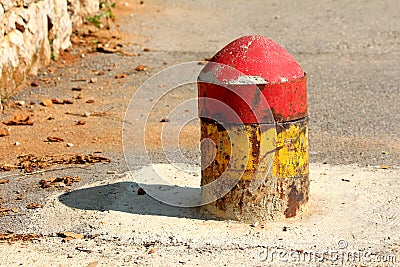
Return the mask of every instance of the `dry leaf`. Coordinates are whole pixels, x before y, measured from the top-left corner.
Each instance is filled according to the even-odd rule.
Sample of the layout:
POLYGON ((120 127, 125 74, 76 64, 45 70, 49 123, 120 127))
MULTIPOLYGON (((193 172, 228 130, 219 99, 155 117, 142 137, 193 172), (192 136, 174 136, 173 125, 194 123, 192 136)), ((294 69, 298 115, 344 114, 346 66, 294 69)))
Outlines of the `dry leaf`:
POLYGON ((76 155, 67 159, 64 159, 64 164, 79 164, 94 163, 98 163, 102 162, 102 163, 106 162, 107 163, 111 162, 111 160, 101 156, 92 155, 88 155, 82 154, 84 155, 76 155))
POLYGON ((137 54, 133 54, 119 49, 112 48, 108 48, 100 46, 99 45, 96 49, 97 52, 108 53, 120 53, 124 55, 131 56, 137 56, 137 54))
POLYGON ((108 53, 115 53, 119 52, 119 50, 111 48, 104 47, 100 46, 99 45, 96 49, 97 52, 108 53))
POLYGON ((149 250, 148 254, 152 254, 156 252, 157 251, 157 247, 153 247, 153 248, 149 250))
POLYGON ((98 265, 98 261, 94 262, 93 262, 87 265, 86 267, 97 267, 98 265))
POLYGON ((9 182, 9 179, 2 179, 1 181, 0 179, 0 184, 5 184, 9 182))
POLYGON ((70 186, 74 183, 76 182, 80 182, 81 179, 79 177, 75 176, 63 176, 65 177, 60 177, 54 178, 47 180, 40 180, 39 183, 42 189, 43 188, 48 188, 52 186, 63 184, 66 186, 70 186))
POLYGON ((54 67, 49 67, 48 70, 50 73, 54 73, 56 70, 56 68, 54 67))
POLYGON ((51 99, 52 103, 55 104, 64 104, 64 101, 63 100, 55 99, 51 99))
POLYGON ((41 188, 48 188, 52 186, 51 182, 48 181, 50 180, 40 180, 39 183, 41 186, 41 188))
POLYGON ((6 213, 10 211, 15 212, 13 213, 18 213, 19 210, 16 208, 4 208, 0 207, 0 213, 6 213))
POLYGON ((68 241, 72 239, 80 239, 84 238, 84 235, 75 233, 73 232, 61 232, 57 234, 58 236, 63 237, 65 241, 68 241))
POLYGON ((0 241, 6 241, 10 242, 21 241, 32 241, 32 240, 40 238, 40 235, 36 234, 15 234, 12 232, 8 231, 4 233, 0 233, 0 241))
POLYGON ((146 71, 148 68, 144 65, 139 65, 134 69, 137 71, 146 71))
POLYGON ((25 169, 25 172, 31 172, 37 168, 41 169, 49 167, 56 164, 80 164, 103 163, 108 163, 112 161, 104 157, 95 155, 87 154, 79 154, 67 157, 57 156, 46 156, 39 158, 34 155, 30 154, 28 155, 17 156, 18 161, 17 165, 0 164, 0 170, 8 171, 14 168, 17 169, 25 169))
POLYGON ((9 164, 0 164, 0 171, 11 171, 11 169, 15 169, 19 167, 18 166, 14 166, 9 164))
POLYGON ((42 208, 45 206, 42 204, 35 203, 31 203, 27 205, 27 209, 35 209, 42 208))
POLYGON ((71 100, 66 100, 52 99, 52 103, 55 104, 72 104, 75 103, 71 100))
POLYGON ((380 168, 383 169, 389 169, 392 167, 388 165, 381 165, 380 168))
POLYGON ((87 100, 86 103, 91 104, 89 103, 94 103, 96 101, 92 99, 89 100, 87 100))
POLYGON ((47 141, 50 142, 64 142, 64 139, 57 137, 47 137, 47 141))
POLYGON ((52 99, 46 99, 42 100, 41 104, 48 107, 52 106, 52 99))
POLYGON ((29 126, 33 125, 33 123, 30 119, 30 115, 26 115, 16 114, 13 119, 8 122, 2 122, 6 125, 10 126, 15 125, 13 126, 24 125, 29 125, 29 126))
POLYGON ((124 73, 120 73, 122 74, 118 74, 114 77, 117 79, 124 78, 128 75, 124 73))
POLYGON ((6 129, 0 129, 0 137, 9 136, 9 131, 6 129))

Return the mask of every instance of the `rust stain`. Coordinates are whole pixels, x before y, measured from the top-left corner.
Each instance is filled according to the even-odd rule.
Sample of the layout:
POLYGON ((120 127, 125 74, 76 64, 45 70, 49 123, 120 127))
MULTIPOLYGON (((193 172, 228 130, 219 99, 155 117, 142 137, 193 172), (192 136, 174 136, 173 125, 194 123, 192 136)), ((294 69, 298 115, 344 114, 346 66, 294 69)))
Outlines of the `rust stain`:
MULTIPOLYGON (((296 215, 301 205, 308 200, 308 166, 307 117, 300 120, 278 124, 277 129, 269 127, 263 124, 229 125, 222 125, 210 120, 201 120, 202 138, 211 138, 218 146, 215 156, 210 166, 202 171, 202 185, 212 182, 219 178, 226 169, 230 175, 224 178, 228 182, 235 178, 240 182, 227 194, 214 202, 209 204, 212 210, 217 210, 218 217, 236 219, 263 216, 261 220, 268 218, 292 217, 296 215), (271 161, 273 161, 272 174, 268 171, 269 169, 263 158, 267 156, 272 152, 276 152, 274 157, 271 153, 271 161), (256 191, 250 191, 250 184, 255 179, 263 180, 256 191), (234 151, 233 147, 239 149, 234 151)), ((202 158, 207 156, 207 151, 202 151, 202 158)), ((219 192, 212 192, 216 197, 219 192)))
POLYGON ((304 193, 298 190, 296 186, 293 183, 291 187, 290 186, 290 191, 288 195, 288 203, 287 208, 284 213, 286 218, 294 217, 296 214, 301 204, 303 203, 304 199, 304 193))
POLYGON ((226 211, 226 203, 225 205, 226 201, 223 199, 225 198, 221 198, 217 200, 216 203, 217 208, 223 211, 226 211))
MULTIPOLYGON (((251 153, 253 157, 252 159, 252 163, 256 166, 259 162, 260 152, 260 137, 259 139, 260 134, 260 130, 258 126, 257 127, 256 125, 255 130, 247 132, 249 133, 249 139, 251 147, 251 153)), ((253 172, 256 170, 252 170, 253 172)))
POLYGON ((308 156, 308 133, 307 118, 300 120, 277 125, 277 140, 276 144, 277 148, 275 155, 275 158, 273 166, 273 175, 279 178, 292 178, 308 176, 309 157, 308 156))

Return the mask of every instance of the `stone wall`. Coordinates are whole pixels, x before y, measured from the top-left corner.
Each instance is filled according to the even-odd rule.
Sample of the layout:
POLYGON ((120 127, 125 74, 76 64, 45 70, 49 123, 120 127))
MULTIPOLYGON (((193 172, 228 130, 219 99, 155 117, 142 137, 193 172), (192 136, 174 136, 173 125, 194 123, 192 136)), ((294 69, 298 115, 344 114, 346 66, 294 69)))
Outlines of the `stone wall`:
POLYGON ((66 49, 71 45, 70 41, 70 37, 73 27, 79 27, 85 17, 95 14, 99 11, 99 0, 0 0, 0 93, 2 96, 11 94, 14 89, 23 82, 27 75, 32 74, 36 74, 38 70, 50 63, 51 58, 57 58, 60 49, 66 49))

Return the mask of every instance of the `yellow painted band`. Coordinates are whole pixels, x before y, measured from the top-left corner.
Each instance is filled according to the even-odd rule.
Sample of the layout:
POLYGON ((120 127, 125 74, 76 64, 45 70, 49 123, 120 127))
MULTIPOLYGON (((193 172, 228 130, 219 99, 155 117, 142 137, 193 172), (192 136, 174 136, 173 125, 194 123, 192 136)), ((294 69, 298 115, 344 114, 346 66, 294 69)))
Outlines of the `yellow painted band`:
POLYGON ((308 175, 308 131, 306 119, 295 122, 282 124, 278 125, 278 134, 275 127, 254 124, 248 125, 232 125, 228 126, 224 129, 216 124, 208 121, 201 121, 201 139, 208 138, 214 142, 215 146, 209 145, 202 147, 202 184, 206 184, 218 178, 225 172, 229 173, 228 177, 239 180, 251 180, 255 178, 264 179, 272 175, 278 178, 287 178, 304 177, 308 175), (210 156, 215 155, 214 161, 210 156))
POLYGON ((304 177, 309 174, 309 164, 308 141, 308 127, 306 121, 302 120, 294 123, 288 123, 282 126, 282 130, 277 135, 275 158, 273 165, 273 176, 280 178, 287 178, 304 177))

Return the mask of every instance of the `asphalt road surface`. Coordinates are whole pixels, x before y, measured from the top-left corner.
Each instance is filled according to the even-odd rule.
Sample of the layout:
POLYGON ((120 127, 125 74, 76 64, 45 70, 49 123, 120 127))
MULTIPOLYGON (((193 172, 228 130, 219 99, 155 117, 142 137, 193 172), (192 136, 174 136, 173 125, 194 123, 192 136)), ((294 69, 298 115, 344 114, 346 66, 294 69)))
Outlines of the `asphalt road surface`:
POLYGON ((199 54, 210 57, 228 43, 241 36, 254 34, 267 36, 288 50, 297 60, 308 75, 308 89, 311 151, 312 161, 339 164, 379 165, 381 164, 400 165, 400 114, 399 110, 400 82, 400 19, 398 15, 399 4, 395 1, 304 1, 300 2, 286 1, 152 1, 139 8, 139 12, 132 17, 124 17, 121 23, 121 29, 134 34, 140 32, 148 38, 148 46, 160 52, 159 58, 172 54, 174 59, 168 65, 182 63, 184 58, 190 61, 200 59, 199 54))

